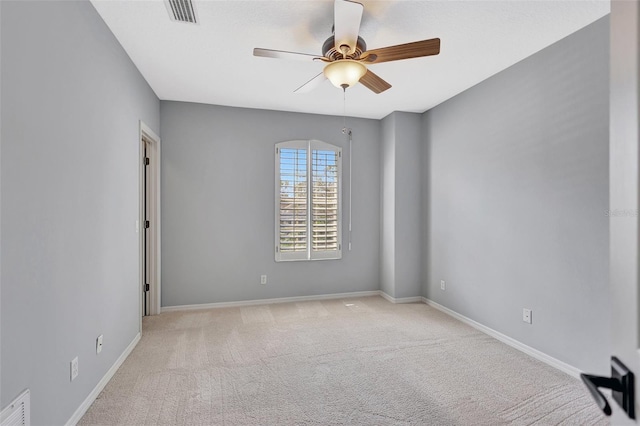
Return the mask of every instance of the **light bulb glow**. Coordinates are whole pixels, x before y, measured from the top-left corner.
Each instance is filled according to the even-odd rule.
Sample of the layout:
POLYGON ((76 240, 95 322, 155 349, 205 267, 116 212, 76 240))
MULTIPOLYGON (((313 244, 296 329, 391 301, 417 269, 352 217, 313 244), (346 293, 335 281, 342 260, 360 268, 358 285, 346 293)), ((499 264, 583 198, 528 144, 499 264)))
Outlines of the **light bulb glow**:
POLYGON ((350 87, 357 83, 360 79, 367 72, 367 68, 364 65, 357 61, 349 59, 341 59, 330 63, 324 68, 324 74, 331 82, 335 86, 339 88, 345 88, 350 87))

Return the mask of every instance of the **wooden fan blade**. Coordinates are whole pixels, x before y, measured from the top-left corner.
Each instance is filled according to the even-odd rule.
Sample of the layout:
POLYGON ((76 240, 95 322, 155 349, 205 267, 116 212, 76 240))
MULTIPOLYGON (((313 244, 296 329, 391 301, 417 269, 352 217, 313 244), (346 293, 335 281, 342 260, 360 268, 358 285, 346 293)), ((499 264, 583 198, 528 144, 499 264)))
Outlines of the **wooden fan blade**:
POLYGON ((318 56, 309 54, 275 50, 258 48, 254 48, 253 53, 254 56, 271 58, 292 60, 311 61, 319 57, 318 56))
POLYGON ((377 94, 381 93, 388 89, 392 87, 389 83, 384 80, 370 70, 367 70, 364 76, 360 78, 359 82, 372 91, 377 94))
POLYGON ((353 54, 356 48, 363 11, 363 5, 354 1, 344 0, 335 0, 334 11, 334 25, 335 47, 338 52, 342 52, 340 47, 343 45, 349 46, 349 50, 346 54, 353 54))
POLYGON ((440 38, 435 38, 433 39, 425 40, 382 48, 370 50, 362 54, 361 56, 363 60, 369 63, 379 63, 407 59, 434 55, 438 55, 440 51, 440 38))
POLYGON ((311 79, 295 90, 294 93, 307 93, 315 89, 323 83, 327 78, 322 71, 321 73, 311 79))

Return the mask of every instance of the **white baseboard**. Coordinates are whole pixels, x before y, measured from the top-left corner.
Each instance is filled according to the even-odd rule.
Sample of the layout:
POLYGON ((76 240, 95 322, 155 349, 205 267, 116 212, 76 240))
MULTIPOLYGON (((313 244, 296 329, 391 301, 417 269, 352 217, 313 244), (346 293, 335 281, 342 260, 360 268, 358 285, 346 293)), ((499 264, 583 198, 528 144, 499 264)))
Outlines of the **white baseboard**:
POLYGON ((391 296, 384 292, 385 291, 380 290, 379 294, 385 299, 390 302, 396 304, 410 303, 421 302, 423 298, 420 296, 411 297, 397 298, 391 296))
POLYGON ((249 306, 271 304, 297 302, 303 301, 326 300, 348 298, 374 296, 381 295, 379 290, 367 291, 318 295, 263 299, 242 301, 222 302, 203 304, 184 305, 161 307, 161 313, 167 312, 219 308, 234 307, 249 306))
POLYGON ((572 366, 529 346, 475 321, 456 312, 425 297, 422 297, 422 301, 428 305, 445 313, 506 344, 516 349, 569 375, 579 379, 582 371, 572 366))
POLYGON ((142 334, 138 333, 133 340, 99 382, 92 391, 78 408, 67 422, 65 426, 75 426, 86 412, 119 368, 136 346, 140 340, 142 334))

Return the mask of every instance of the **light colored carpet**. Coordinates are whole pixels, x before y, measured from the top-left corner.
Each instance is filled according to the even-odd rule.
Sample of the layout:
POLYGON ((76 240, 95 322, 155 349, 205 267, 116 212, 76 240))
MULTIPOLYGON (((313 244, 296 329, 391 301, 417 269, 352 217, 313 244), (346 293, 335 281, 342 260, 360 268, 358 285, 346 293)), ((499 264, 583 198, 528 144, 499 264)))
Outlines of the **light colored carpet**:
POLYGON ((306 302, 170 313, 144 318, 142 340, 82 419, 79 425, 343 425, 605 425, 609 422, 599 411, 581 382, 538 361, 424 304, 394 305, 379 297, 306 302))

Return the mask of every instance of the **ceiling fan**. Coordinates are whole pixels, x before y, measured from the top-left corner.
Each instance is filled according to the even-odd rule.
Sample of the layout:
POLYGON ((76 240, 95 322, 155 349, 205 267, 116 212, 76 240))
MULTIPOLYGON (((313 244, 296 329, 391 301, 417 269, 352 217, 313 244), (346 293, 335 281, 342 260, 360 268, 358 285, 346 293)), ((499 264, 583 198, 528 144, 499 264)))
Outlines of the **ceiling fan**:
POLYGON ((309 61, 318 60, 327 64, 322 72, 295 90, 296 94, 312 91, 328 78, 336 87, 345 89, 359 82, 377 94, 389 89, 391 85, 367 68, 367 65, 439 54, 440 50, 440 39, 436 38, 380 48, 367 51, 364 39, 358 35, 364 6, 360 3, 348 0, 335 0, 333 34, 323 43, 321 58, 316 55, 258 48, 253 51, 254 56, 282 59, 309 61))

